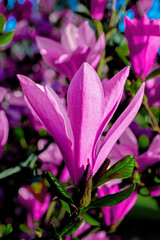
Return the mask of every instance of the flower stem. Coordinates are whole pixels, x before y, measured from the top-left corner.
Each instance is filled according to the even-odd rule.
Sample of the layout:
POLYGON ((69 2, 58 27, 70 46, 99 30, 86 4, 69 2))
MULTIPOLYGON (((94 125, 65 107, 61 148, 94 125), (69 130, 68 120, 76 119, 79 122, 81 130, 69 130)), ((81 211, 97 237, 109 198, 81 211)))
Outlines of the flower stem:
POLYGON ((114 26, 114 20, 116 12, 115 9, 115 2, 117 1, 113 0, 112 0, 111 11, 111 16, 109 24, 109 29, 113 28, 114 26))
POLYGON ((148 113, 148 115, 149 115, 152 122, 154 131, 158 131, 156 132, 160 133, 160 128, 156 120, 154 115, 151 110, 148 104, 148 101, 146 96, 145 95, 145 100, 143 100, 143 104, 148 113))

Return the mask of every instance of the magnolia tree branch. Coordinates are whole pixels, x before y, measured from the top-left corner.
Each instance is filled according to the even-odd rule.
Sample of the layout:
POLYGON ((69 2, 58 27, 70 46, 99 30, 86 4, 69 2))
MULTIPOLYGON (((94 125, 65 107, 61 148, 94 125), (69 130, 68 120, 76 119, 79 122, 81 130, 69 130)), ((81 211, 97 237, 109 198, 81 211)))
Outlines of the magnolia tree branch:
POLYGON ((3 171, 3 172, 0 173, 0 179, 2 179, 10 176, 21 171, 24 168, 28 166, 32 169, 34 167, 35 163, 38 158, 39 154, 41 153, 48 148, 48 147, 53 140, 52 141, 48 141, 48 142, 44 147, 42 150, 37 151, 34 153, 30 154, 30 155, 25 161, 20 163, 18 166, 11 168, 8 169, 3 171))

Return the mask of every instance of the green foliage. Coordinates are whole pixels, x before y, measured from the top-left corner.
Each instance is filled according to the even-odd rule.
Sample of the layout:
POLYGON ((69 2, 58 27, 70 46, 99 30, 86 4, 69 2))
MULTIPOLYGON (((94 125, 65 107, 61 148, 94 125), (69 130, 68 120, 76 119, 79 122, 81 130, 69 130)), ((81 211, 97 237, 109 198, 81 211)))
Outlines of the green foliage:
POLYGON ((148 79, 154 78, 160 76, 160 68, 158 68, 156 69, 149 74, 145 79, 145 81, 150 80, 148 79))
POLYGON ((106 172, 110 163, 110 159, 108 157, 101 166, 96 173, 93 178, 93 184, 92 189, 95 189, 97 184, 100 182, 103 177, 105 177, 106 172))
POLYGON ((148 137, 144 134, 142 135, 138 138, 138 144, 139 148, 146 149, 149 145, 149 141, 148 137))
POLYGON ((98 221, 94 218, 89 215, 90 214, 84 213, 83 215, 83 219, 89 224, 93 226, 100 226, 101 225, 99 221, 98 221))
POLYGON ((125 57, 129 55, 129 51, 128 46, 126 41, 125 44, 121 46, 116 47, 115 49, 116 53, 126 66, 130 66, 130 64, 127 58, 125 57))
POLYGON ((0 224, 0 237, 5 237, 9 235, 11 232, 12 234, 13 229, 11 224, 7 224, 7 225, 2 224, 1 226, 0 224))
POLYGON ((139 89, 141 85, 141 81, 139 77, 137 80, 136 78, 136 81, 131 82, 131 81, 127 79, 126 83, 125 84, 125 88, 130 92, 132 96, 136 96, 135 95, 139 89))
POLYGON ((5 21, 5 19, 3 15, 1 13, 0 15, 0 33, 2 33, 4 27, 5 21))
POLYGON ((0 46, 3 45, 4 45, 10 42, 13 37, 14 33, 14 31, 9 31, 11 32, 5 32, 7 33, 0 34, 0 46))
POLYGON ((63 186, 51 172, 47 171, 44 173, 45 177, 49 183, 52 189, 54 194, 57 196, 62 200, 70 204, 73 204, 73 201, 71 197, 66 191, 63 186))
POLYGON ((91 174, 86 184, 85 189, 83 196, 80 201, 80 207, 83 208, 87 207, 90 203, 91 201, 91 195, 92 181, 92 176, 91 174))
POLYGON ((136 184, 132 184, 131 186, 124 190, 120 192, 114 194, 110 194, 103 197, 97 199, 88 206, 87 210, 91 208, 96 208, 103 207, 112 206, 116 205, 120 203, 129 197, 133 192, 135 188, 136 184))
POLYGON ((70 223, 68 226, 63 229, 60 235, 61 237, 65 237, 66 236, 71 235, 79 228, 83 221, 83 219, 74 219, 74 222, 70 223))
POLYGON ((130 155, 128 155, 116 163, 111 167, 107 170, 106 169, 106 174, 101 178, 100 179, 93 187, 93 189, 94 189, 99 186, 104 184, 104 183, 109 181, 113 179, 123 179, 128 178, 132 176, 132 173, 134 169, 135 164, 135 160, 134 156, 130 155))
POLYGON ((13 37, 14 33, 14 31, 4 32, 3 31, 5 23, 5 19, 3 15, 1 13, 0 15, 0 46, 3 45, 4 45, 10 42, 13 37))
POLYGON ((60 201, 62 205, 66 210, 70 215, 71 213, 71 211, 70 206, 67 202, 62 200, 61 198, 60 201))

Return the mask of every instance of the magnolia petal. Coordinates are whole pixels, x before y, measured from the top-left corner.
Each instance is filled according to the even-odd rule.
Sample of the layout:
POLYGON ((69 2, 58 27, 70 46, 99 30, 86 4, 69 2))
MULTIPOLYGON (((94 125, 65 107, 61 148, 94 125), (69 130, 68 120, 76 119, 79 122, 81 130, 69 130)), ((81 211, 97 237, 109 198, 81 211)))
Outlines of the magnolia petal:
POLYGON ((78 29, 74 24, 70 23, 63 29, 61 36, 61 42, 62 46, 64 46, 66 50, 67 53, 71 53, 76 50, 77 46, 78 34, 78 29))
POLYGON ((7 89, 3 88, 5 87, 0 87, 0 104, 2 102, 4 98, 6 93, 7 93, 7 89))
POLYGON ((148 150, 154 153, 155 154, 159 154, 160 156, 160 134, 157 134, 152 141, 150 145, 148 150))
POLYGON ((105 35, 106 34, 102 33, 101 34, 98 39, 98 40, 95 44, 91 50, 89 56, 88 54, 87 62, 94 68, 96 68, 101 58, 101 55, 103 51, 105 48, 106 43, 105 40, 105 35))
POLYGON ((146 77, 153 63, 154 62, 158 52, 160 45, 160 20, 158 19, 156 20, 152 20, 149 22, 149 26, 145 27, 148 29, 146 29, 148 37, 147 42, 147 46, 145 60, 145 67, 143 71, 142 76, 144 78, 146 77))
POLYGON ((90 9, 91 13, 91 16, 92 18, 97 20, 100 21, 103 17, 104 11, 106 6, 107 0, 91 0, 91 11, 90 9))
POLYGON ((62 154, 69 170, 73 173, 71 169, 73 158, 72 144, 73 144, 67 131, 66 125, 68 120, 66 122, 65 116, 61 110, 59 106, 61 101, 57 102, 58 95, 55 99, 53 95, 52 97, 52 101, 50 100, 51 96, 49 97, 47 96, 45 92, 40 89, 32 80, 24 76, 18 74, 18 78, 21 84, 24 93, 27 99, 31 106, 39 117, 44 125, 45 125, 47 129, 54 138, 56 142, 59 147, 62 154))
MULTIPOLYGON (((133 192, 128 198, 119 204, 114 206, 108 207, 104 207, 103 206, 102 211, 105 221, 106 225, 109 226, 116 224, 119 220, 123 219, 125 215, 129 212, 134 205, 137 199, 137 193, 135 192, 133 192)), ((102 197, 109 194, 113 194, 118 192, 120 191, 118 185, 115 185, 111 187, 108 187, 105 183, 102 187, 98 188, 98 197, 102 197)))
POLYGON ((104 118, 101 124, 97 133, 95 141, 94 153, 94 162, 96 158, 97 147, 99 143, 99 140, 104 129, 107 125, 117 108, 121 99, 124 89, 124 85, 129 74, 129 67, 125 67, 119 72, 111 79, 109 80, 105 79, 102 83, 104 92, 105 102, 105 107, 104 118))
POLYGON ((102 85, 100 80, 97 74, 93 68, 88 64, 84 63, 77 72, 73 78, 68 90, 67 100, 68 112, 73 132, 74 138, 74 162, 77 175, 75 180, 76 184, 77 184, 86 168, 88 162, 92 166, 92 150, 95 137, 96 133, 101 122, 103 117, 104 107, 104 97, 102 85))
POLYGON ((1 158, 3 148, 7 141, 8 137, 9 126, 7 117, 6 116, 4 111, 2 109, 0 112, 0 156, 1 158))
POLYGON ((137 76, 141 76, 141 77, 145 78, 155 59, 160 45, 160 33, 159 28, 160 20, 151 20, 150 22, 146 14, 144 14, 140 19, 136 18, 135 18, 131 20, 127 17, 125 17, 125 27, 126 25, 125 34, 127 40, 130 52, 130 56, 133 69, 137 76))
POLYGON ((38 46, 40 50, 40 52, 45 62, 51 66, 51 67, 55 67, 54 66, 53 64, 55 60, 61 56, 61 55, 66 54, 66 52, 62 45, 59 43, 55 41, 48 38, 38 36, 37 38, 36 36, 36 41, 38 46))
POLYGON ((90 26, 88 21, 84 21, 79 27, 79 37, 78 41, 79 45, 83 45, 81 46, 85 45, 89 47, 91 47, 95 45, 96 41, 95 33, 93 29, 90 26))
POLYGON ((132 121, 136 115, 141 105, 143 97, 145 85, 145 83, 143 83, 141 87, 129 105, 124 111, 113 125, 111 129, 108 132, 103 141, 98 154, 97 157, 93 171, 93 173, 94 175, 103 162, 108 155, 111 150, 116 142, 129 125, 132 121))
POLYGON ((66 55, 68 54, 63 55, 53 63, 53 65, 55 69, 69 78, 69 80, 71 80, 82 64, 82 63, 86 61, 89 52, 89 48, 87 47, 79 47, 70 55, 66 55))
POLYGON ((127 155, 134 155, 132 156, 137 157, 138 155, 138 145, 137 140, 135 136, 131 130, 129 129, 131 128, 127 128, 125 132, 123 133, 119 139, 119 144, 115 143, 114 147, 113 147, 108 156, 111 160, 111 165, 113 165, 113 164, 127 155))
POLYGON ((112 216, 113 222, 111 223, 116 224, 117 221, 123 219, 128 212, 132 209, 137 199, 138 193, 134 191, 129 197, 119 204, 110 208, 112 208, 111 212, 112 210, 112 216))
POLYGON ((145 28, 143 27, 147 27, 148 23, 147 19, 146 18, 144 14, 141 19, 133 18, 135 19, 130 20, 127 16, 124 18, 125 26, 125 36, 127 39, 128 44, 130 53, 131 62, 133 69, 137 76, 139 76, 141 75, 143 70, 145 67, 145 56, 147 45, 147 36, 145 33, 145 28))
POLYGON ((160 155, 156 154, 152 154, 154 153, 150 151, 146 151, 148 152, 141 154, 138 158, 137 156, 136 161, 138 164, 138 169, 140 173, 153 165, 159 162, 160 162, 160 155))

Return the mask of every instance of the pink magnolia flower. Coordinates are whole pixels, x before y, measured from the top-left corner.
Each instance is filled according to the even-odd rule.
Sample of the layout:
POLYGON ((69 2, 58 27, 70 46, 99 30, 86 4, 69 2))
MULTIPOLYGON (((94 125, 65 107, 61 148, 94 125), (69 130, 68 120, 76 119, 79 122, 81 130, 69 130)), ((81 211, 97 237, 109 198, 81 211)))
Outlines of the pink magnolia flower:
MULTIPOLYGON (((97 240, 110 240, 110 237, 106 236, 106 232, 104 231, 98 231, 100 232, 91 233, 86 236, 81 238, 83 240, 91 240, 95 238, 97 240)), ((92 226, 88 224, 89 223, 83 222, 79 228, 74 232, 72 236, 68 236, 64 239, 67 240, 72 240, 70 239, 75 238, 82 234, 86 231, 92 226)))
POLYGON ((134 10, 135 15, 137 18, 140 17, 141 12, 142 13, 146 13, 151 7, 153 3, 153 0, 146 0, 148 1, 144 0, 139 0, 138 3, 140 5, 138 5, 140 9, 137 8, 137 4, 135 4, 132 8, 133 12, 134 10))
POLYGON ((0 104, 2 102, 7 92, 7 89, 3 87, 0 87, 0 104))
MULTIPOLYGON (((110 159, 111 157, 112 163, 118 162, 117 161, 127 155, 134 155, 135 159, 138 164, 138 168, 140 173, 141 173, 148 168, 157 163, 160 163, 160 148, 159 150, 160 142, 160 134, 157 134, 153 139, 147 151, 139 156, 138 151, 138 145, 137 140, 135 136, 132 131, 128 128, 122 135, 119 139, 119 144, 116 143, 110 153, 109 155, 110 159)), ((152 196, 158 196, 160 193, 160 185, 154 185, 156 186, 149 187, 149 191, 152 196)))
POLYGON ((0 110, 0 158, 2 155, 3 148, 6 143, 8 139, 8 135, 9 127, 8 120, 4 111, 2 110, 0 110))
MULTIPOLYGON (((153 78, 146 81, 145 93, 147 97, 149 105, 151 106, 158 107, 160 106, 160 78, 159 76, 154 78, 153 78)), ((157 63, 153 63, 153 64, 149 72, 149 73, 160 67, 160 65, 157 63)))
POLYGON ((125 36, 127 40, 129 48, 130 54, 130 58, 132 67, 137 77, 140 77, 144 79, 147 75, 157 55, 160 44, 160 33, 159 28, 160 24, 160 20, 152 20, 150 21, 147 16, 147 15, 144 14, 140 19, 136 18, 135 18, 131 20, 127 17, 125 17, 125 25, 126 27, 125 32, 125 36))
POLYGON ((105 47, 105 36, 103 32, 97 41, 96 40, 95 32, 93 30, 89 25, 88 21, 85 21, 78 27, 70 23, 63 30, 61 36, 61 44, 55 41, 47 38, 41 37, 37 37, 37 43, 44 60, 48 64, 59 72, 65 75, 71 80, 72 78, 83 62, 88 62, 94 68, 96 68, 100 60, 102 52, 105 47))
POLYGON ((50 195, 46 192, 47 190, 42 181, 40 182, 30 186, 24 186, 19 189, 18 194, 18 199, 21 204, 26 208, 27 212, 27 224, 30 229, 33 229, 33 221, 39 221, 42 216, 44 215, 48 208, 50 203, 50 195))
POLYGON ((110 120, 117 108, 123 93, 124 84, 129 73, 129 67, 124 68, 109 81, 106 82, 103 86, 95 70, 88 64, 84 63, 74 76, 68 89, 67 100, 67 110, 56 93, 48 86, 40 87, 37 85, 30 79, 22 75, 18 75, 24 93, 31 106, 34 110, 55 140, 61 152, 74 184, 78 184, 88 164, 89 164, 93 175, 95 174, 108 155, 113 146, 134 118, 141 104, 144 91, 144 83, 134 98, 129 105, 113 125, 111 129, 107 133, 99 147, 99 144, 102 132, 110 120))
POLYGON ((103 18, 104 11, 107 3, 107 0, 91 0, 90 7, 90 13, 92 18, 96 20, 100 20, 99 21, 103 18))
MULTIPOLYGON (((9 127, 8 120, 4 111, 2 110, 0 110, 0 157, 2 156, 3 148, 6 143, 8 139, 8 135, 9 127)), ((7 89, 6 89, 2 87, 0 87, 0 104, 1 104, 7 92, 7 89)))
MULTIPOLYGON (((48 171, 50 171, 55 175, 59 174, 58 173, 58 168, 63 162, 63 158, 61 153, 57 145, 53 143, 49 145, 48 148, 39 155, 39 158, 42 163, 41 169, 44 171, 50 170, 48 171)), ((60 182, 67 182, 70 178, 69 172, 68 171, 65 165, 61 173, 60 178, 59 177, 60 182)), ((41 138, 38 142, 38 148, 39 150, 43 149, 46 143, 46 141, 42 139, 41 138)))
MULTIPOLYGON (((137 193, 135 192, 133 192, 128 198, 119 204, 114 206, 108 207, 104 207, 103 206, 102 211, 106 225, 109 226, 115 225, 118 221, 122 220, 125 216, 131 209, 134 205, 137 199, 137 193)), ((109 194, 113 194, 119 192, 119 188, 118 185, 115 185, 111 187, 108 187, 107 184, 102 185, 104 186, 98 188, 98 197, 102 197, 105 196, 109 194)))
POLYGON ((110 153, 109 156, 114 163, 121 159, 122 158, 127 155, 133 155, 138 164, 139 171, 141 172, 145 170, 149 167, 160 161, 160 148, 159 150, 160 142, 160 134, 157 134, 152 141, 147 151, 144 153, 140 155, 138 153, 138 145, 136 137, 130 129, 131 128, 127 128, 127 130, 123 133, 119 139, 119 144, 116 143, 110 153))

